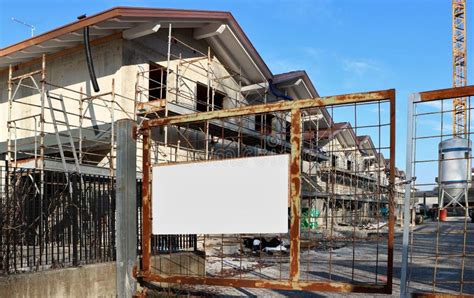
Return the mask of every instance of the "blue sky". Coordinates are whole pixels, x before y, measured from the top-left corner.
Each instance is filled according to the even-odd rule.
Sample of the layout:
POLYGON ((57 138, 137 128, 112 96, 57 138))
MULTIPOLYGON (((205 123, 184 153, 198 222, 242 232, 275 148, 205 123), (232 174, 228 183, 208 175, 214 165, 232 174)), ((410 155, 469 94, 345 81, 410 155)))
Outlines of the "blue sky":
MULTIPOLYGON (((428 0, 388 0, 384 1, 368 0, 325 0, 311 1, 307 0, 285 1, 272 0, 264 1, 143 1, 64 1, 48 1, 0 0, 0 48, 29 37, 29 29, 11 21, 12 16, 36 26, 38 34, 75 20, 77 16, 85 13, 90 15, 117 5, 156 7, 188 8, 231 11, 274 74, 302 68, 307 71, 321 96, 354 92, 393 88, 397 88, 397 135, 396 162, 400 168, 405 169, 406 123, 407 97, 410 92, 450 87, 452 83, 451 72, 451 0, 436 1, 428 0)), ((468 3, 467 15, 472 16, 472 3, 468 3)), ((468 34, 471 27, 468 21, 468 34)), ((467 78, 472 77, 470 71, 467 78)))

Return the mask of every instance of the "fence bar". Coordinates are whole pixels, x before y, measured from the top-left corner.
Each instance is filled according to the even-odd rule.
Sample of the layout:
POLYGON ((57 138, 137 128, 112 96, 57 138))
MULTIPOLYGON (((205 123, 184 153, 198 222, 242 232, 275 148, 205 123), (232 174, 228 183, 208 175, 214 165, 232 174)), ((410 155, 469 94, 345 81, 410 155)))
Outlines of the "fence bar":
POLYGON ((331 96, 318 98, 303 99, 295 101, 280 101, 273 103, 245 106, 229 109, 173 116, 148 120, 143 123, 143 128, 148 128, 162 125, 181 124, 199 121, 216 119, 230 117, 245 116, 251 114, 274 112, 317 107, 323 107, 333 105, 340 105, 354 103, 360 103, 395 98, 395 90, 392 89, 378 91, 331 96))

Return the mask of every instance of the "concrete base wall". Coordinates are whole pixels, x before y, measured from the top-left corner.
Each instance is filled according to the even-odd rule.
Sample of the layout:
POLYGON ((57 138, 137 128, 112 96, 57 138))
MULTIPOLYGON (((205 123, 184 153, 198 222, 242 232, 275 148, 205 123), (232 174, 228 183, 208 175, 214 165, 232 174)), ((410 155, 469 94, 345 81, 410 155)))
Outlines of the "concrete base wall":
POLYGON ((204 256, 192 253, 186 252, 182 252, 180 253, 165 254, 158 256, 152 257, 151 262, 153 268, 152 272, 170 275, 192 275, 205 276, 205 260, 204 256))
MULTIPOLYGON (((152 274, 180 275, 205 276, 205 259, 203 255, 199 255, 194 253, 186 252, 179 253, 172 253, 171 255, 165 254, 159 256, 155 256, 151 258, 152 270, 152 274)), ((152 284, 160 286, 158 287, 166 288, 171 285, 167 283, 156 283, 156 282, 152 284)))
POLYGON ((13 275, 0 278, 0 297, 116 297, 116 267, 115 263, 105 263, 101 264, 88 265, 78 268, 71 268, 13 275))
MULTIPOLYGON (((56 269, 46 271, 11 275, 0 277, 0 297, 116 297, 116 262, 88 265, 78 268, 56 269)), ((172 253, 171 260, 169 255, 153 256, 151 260, 154 267, 160 272, 168 274, 191 274, 204 276, 205 268, 205 257, 191 252, 172 253)))

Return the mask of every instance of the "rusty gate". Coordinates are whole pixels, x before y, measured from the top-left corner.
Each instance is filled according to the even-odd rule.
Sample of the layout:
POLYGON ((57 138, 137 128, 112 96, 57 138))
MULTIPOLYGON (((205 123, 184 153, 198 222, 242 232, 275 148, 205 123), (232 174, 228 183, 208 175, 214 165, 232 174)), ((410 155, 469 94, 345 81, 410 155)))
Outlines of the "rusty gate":
POLYGON ((414 93, 410 97, 408 105, 407 154, 406 168, 407 178, 411 183, 406 185, 405 198, 402 269, 401 274, 401 292, 403 296, 414 295, 429 296, 474 295, 474 273, 472 269, 474 263, 472 209, 473 204, 471 176, 472 154, 472 107, 473 86, 453 88, 414 93), (467 117, 463 135, 456 135, 453 129, 453 121, 456 116, 467 117), (453 109, 453 99, 465 99, 465 115, 460 115, 453 109), (441 173, 441 164, 454 163, 448 174, 451 178, 441 173))
MULTIPOLYGON (((144 121, 139 132, 143 140, 142 238, 140 264, 135 276, 145 282, 191 289, 201 285, 234 288, 261 288, 287 290, 375 293, 392 293, 394 227, 396 203, 394 192, 395 170, 395 89, 324 97, 293 101, 284 101, 190 114, 174 115, 144 121), (151 249, 152 230, 151 201, 151 169, 154 164, 191 162, 290 153, 289 179, 290 183, 289 212, 289 230, 287 234, 271 235, 263 234, 197 235, 196 250, 189 252, 158 252, 151 249), (278 249, 269 249, 276 240, 278 249), (252 244, 255 239, 259 239, 257 248, 252 244)), ((207 187, 212 191, 212 180, 207 187)), ((239 181, 235 181, 235 187, 239 187, 239 181)))

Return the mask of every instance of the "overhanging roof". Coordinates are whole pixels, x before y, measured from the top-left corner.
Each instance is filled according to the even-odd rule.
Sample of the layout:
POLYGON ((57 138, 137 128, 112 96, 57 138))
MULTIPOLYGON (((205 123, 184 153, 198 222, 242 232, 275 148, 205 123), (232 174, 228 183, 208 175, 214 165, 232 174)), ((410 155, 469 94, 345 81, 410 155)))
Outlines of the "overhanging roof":
POLYGON ((373 142, 371 137, 367 135, 363 135, 365 136, 357 136, 357 142, 361 150, 361 152, 363 152, 369 155, 377 157, 376 152, 377 154, 377 150, 373 142))
MULTIPOLYGON (((83 40, 82 31, 85 26, 90 26, 90 39, 94 40, 115 34, 120 34, 127 30, 137 27, 146 23, 160 23, 162 28, 166 27, 171 23, 173 28, 191 28, 198 29, 214 24, 223 24, 228 27, 219 34, 201 36, 209 42, 220 59, 227 60, 233 59, 240 61, 244 58, 248 58, 251 62, 242 69, 249 79, 256 81, 273 78, 271 72, 231 13, 220 11, 186 10, 129 7, 116 7, 57 28, 42 34, 4 48, 0 49, 0 69, 12 64, 19 64, 40 57, 44 54, 50 54, 81 45, 83 40), (236 57, 227 57, 231 53, 236 57)), ((233 61, 222 61, 225 63, 233 61)))
POLYGON ((301 98, 315 97, 319 97, 319 95, 310 79, 305 70, 297 70, 297 71, 293 71, 274 75, 272 82, 280 88, 284 88, 287 87, 296 89, 295 92, 301 98), (309 95, 302 95, 303 91, 308 91, 309 95), (301 87, 302 91, 298 93, 298 87, 301 87))

